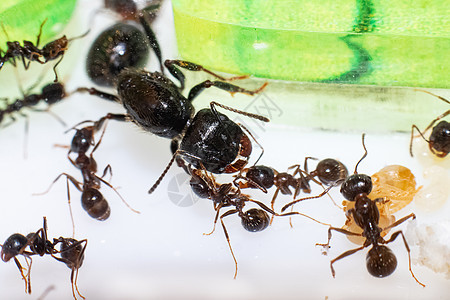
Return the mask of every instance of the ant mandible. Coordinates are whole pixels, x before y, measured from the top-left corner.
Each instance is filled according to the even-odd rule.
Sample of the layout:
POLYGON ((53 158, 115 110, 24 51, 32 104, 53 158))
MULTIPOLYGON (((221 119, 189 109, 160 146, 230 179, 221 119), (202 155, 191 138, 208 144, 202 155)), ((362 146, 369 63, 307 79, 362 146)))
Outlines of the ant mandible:
POLYGON ((425 287, 416 277, 412 271, 411 264, 410 250, 404 234, 401 230, 394 232, 389 239, 385 240, 381 235, 382 232, 397 226, 409 219, 415 219, 415 214, 412 213, 383 228, 379 228, 380 213, 376 204, 378 202, 385 203, 385 198, 378 198, 373 200, 368 197, 372 189, 372 181, 370 176, 357 173, 357 168, 359 164, 367 155, 367 150, 364 143, 365 134, 362 134, 362 141, 365 152, 363 156, 356 165, 354 174, 350 176, 342 183, 340 193, 349 201, 355 202, 355 207, 347 211, 347 218, 352 217, 357 225, 364 231, 361 233, 357 233, 340 228, 330 226, 328 230, 328 240, 326 244, 316 244, 328 249, 330 241, 332 236, 331 231, 333 230, 347 235, 364 237, 365 241, 362 246, 345 252, 330 261, 330 266, 333 277, 335 277, 334 263, 339 260, 355 253, 367 247, 372 246, 367 255, 366 260, 366 266, 369 273, 375 277, 382 278, 390 275, 395 271, 397 264, 397 260, 393 252, 385 245, 394 241, 401 234, 408 256, 410 273, 417 283, 425 287))
POLYGON ((1 254, 1 258, 5 263, 13 258, 17 266, 25 283, 25 292, 31 294, 31 272, 32 260, 31 256, 36 255, 42 256, 49 255, 55 259, 66 264, 72 270, 71 274, 72 294, 76 300, 75 289, 80 297, 85 299, 78 290, 77 284, 78 270, 81 266, 84 258, 84 254, 87 243, 87 239, 79 240, 68 238, 60 237, 52 242, 47 239, 47 220, 45 216, 43 219, 43 227, 34 233, 30 233, 26 236, 18 233, 13 234, 6 240, 2 246, 1 254), (27 272, 25 276, 24 269, 17 258, 18 255, 23 255, 27 264, 27 272), (61 244, 60 250, 55 249, 56 244, 61 244), (58 253, 61 257, 54 256, 58 253))
POLYGON ((43 64, 60 58, 53 68, 55 76, 54 82, 58 82, 58 76, 56 70, 56 68, 62 60, 67 49, 70 41, 86 36, 89 31, 82 35, 71 39, 69 39, 64 35, 60 38, 48 43, 41 48, 39 48, 40 38, 42 33, 42 29, 47 20, 46 18, 41 24, 37 38, 36 45, 29 41, 23 41, 23 46, 17 41, 7 42, 7 51, 0 50, 0 71, 5 63, 9 61, 16 67, 16 56, 21 58, 25 69, 28 69, 31 62, 34 61, 43 64), (41 58, 45 59, 42 62, 41 58))
MULTIPOLYGON (((430 151, 438 157, 441 158, 445 158, 450 151, 450 123, 442 119, 437 125, 433 127, 432 131, 428 140, 425 138, 424 133, 430 129, 436 122, 450 114, 450 109, 445 112, 433 120, 426 128, 422 133, 416 125, 412 125, 411 131, 410 148, 410 155, 413 156, 413 152, 412 149, 413 145, 414 129, 418 131, 421 136, 428 144, 430 151)), ((442 97, 427 91, 423 90, 417 90, 434 96, 448 104, 450 104, 450 101, 442 97)))

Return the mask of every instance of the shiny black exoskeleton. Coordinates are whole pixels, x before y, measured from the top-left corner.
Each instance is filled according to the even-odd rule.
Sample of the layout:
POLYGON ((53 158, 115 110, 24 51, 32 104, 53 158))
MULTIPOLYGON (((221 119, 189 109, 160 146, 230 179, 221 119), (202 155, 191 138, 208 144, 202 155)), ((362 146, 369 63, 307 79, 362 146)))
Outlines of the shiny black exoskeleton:
POLYGON ((17 266, 25 283, 25 291, 31 294, 31 274, 32 256, 37 255, 41 256, 48 255, 59 261, 62 261, 72 269, 71 279, 73 296, 76 300, 75 289, 78 293, 78 295, 84 299, 78 290, 76 280, 73 276, 74 272, 78 273, 78 270, 81 266, 84 256, 87 240, 83 240, 79 241, 72 238, 65 238, 61 237, 50 242, 47 237, 47 221, 45 216, 43 219, 43 227, 37 231, 26 236, 18 233, 13 234, 6 240, 2 246, 1 255, 1 259, 6 262, 13 258, 17 266), (27 271, 24 275, 24 269, 16 256, 23 255, 27 264, 27 271), (60 251, 55 248, 60 242, 62 244, 60 251), (55 256, 59 254, 61 257, 55 256))
MULTIPOLYGON (((153 3, 147 2, 145 7, 138 8, 137 1, 129 0, 105 0, 105 8, 109 9, 120 14, 123 21, 115 24, 101 32, 94 41, 89 50, 86 61, 86 69, 88 76, 94 83, 104 86, 115 86, 118 74, 125 68, 139 68, 143 67, 147 64, 149 55, 150 48, 152 48, 158 59, 162 70, 162 63, 161 52, 154 33, 149 24, 153 21, 154 17, 159 9, 160 3, 153 3), (145 34, 139 26, 139 23, 144 28, 145 34)), ((143 4, 141 0, 139 4, 143 4)))
MULTIPOLYGON (((335 185, 339 184, 346 179, 348 175, 348 171, 345 165, 339 161, 331 158, 327 158, 320 161, 317 165, 315 170, 310 172, 309 175, 313 177, 317 176, 318 179, 324 184, 328 186, 335 185)), ((305 170, 308 174, 307 166, 306 162, 309 157, 305 158, 305 170)))
MULTIPOLYGON (((450 151, 450 123, 442 119, 449 115, 450 115, 450 110, 448 110, 433 120, 431 122, 422 133, 416 125, 412 125, 411 133, 410 146, 410 153, 413 157, 412 144, 413 146, 414 128, 418 131, 420 135, 428 144, 429 148, 432 153, 438 157, 443 158, 447 156, 450 151), (428 141, 423 134, 430 129, 432 127, 432 131, 430 135, 428 141), (438 120, 442 120, 435 126, 433 126, 438 120)), ((450 104, 450 101, 442 97, 427 91, 423 90, 418 90, 426 93, 438 98, 439 99, 448 104, 450 104)))
POLYGON ((64 99, 67 95, 65 91, 63 83, 52 83, 45 85, 42 89, 41 94, 35 94, 25 95, 23 99, 17 99, 2 110, 0 110, 0 123, 2 122, 5 116, 9 116, 14 122, 15 119, 13 114, 17 112, 21 112, 25 108, 30 108, 39 104, 41 101, 45 103, 49 106, 54 104, 64 99))

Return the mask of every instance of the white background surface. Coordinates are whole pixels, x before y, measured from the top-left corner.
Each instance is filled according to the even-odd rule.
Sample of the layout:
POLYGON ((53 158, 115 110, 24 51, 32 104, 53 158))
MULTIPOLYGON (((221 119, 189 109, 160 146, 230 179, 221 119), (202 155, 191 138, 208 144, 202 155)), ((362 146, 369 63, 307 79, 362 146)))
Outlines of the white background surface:
MULTIPOLYGON (((91 219, 80 206, 80 192, 71 187, 72 205, 76 226, 76 239, 89 239, 84 265, 79 272, 78 286, 83 295, 90 299, 271 299, 276 297, 311 299, 446 299, 450 291, 449 282, 444 276, 417 265, 412 266, 415 274, 427 287, 420 287, 409 274, 406 251, 400 238, 390 245, 399 262, 395 273, 384 279, 377 279, 368 274, 365 265, 365 250, 335 263, 336 279, 332 278, 329 266, 330 259, 355 246, 343 236, 334 233, 329 256, 324 257, 314 243, 326 241, 327 228, 300 217, 293 219, 294 229, 290 228, 287 219, 276 219, 273 225, 261 233, 246 233, 236 215, 225 218, 234 252, 239 264, 238 278, 233 280, 234 264, 220 225, 211 237, 202 234, 211 230, 215 214, 210 201, 193 198, 192 206, 184 207, 173 203, 179 186, 179 195, 190 195, 189 186, 184 183, 178 185, 175 180, 187 179, 181 170, 173 167, 154 194, 148 196, 147 191, 170 160, 169 141, 143 132, 132 124, 110 122, 102 143, 95 155, 100 171, 109 163, 113 169, 112 183, 132 207, 141 211, 141 215, 133 214, 108 187, 101 188, 111 207, 111 217, 104 223, 91 219)), ((80 173, 67 161, 65 149, 55 148, 53 144, 69 144, 74 132, 64 134, 65 129, 48 114, 29 112, 30 129, 25 147, 24 119, 0 131, 0 179, 1 185, 0 240, 4 241, 11 234, 17 232, 24 234, 38 230, 42 225, 42 216, 48 216, 49 237, 71 236, 72 230, 67 203, 65 180, 58 181, 49 193, 42 196, 31 195, 45 190, 58 174, 66 172, 81 180, 80 173), (24 146, 29 156, 24 160, 24 146)), ((361 132, 343 133, 290 128, 270 123, 253 129, 266 152, 260 162, 284 172, 289 165, 303 162, 305 156, 332 157, 341 160, 352 172, 362 153, 361 132)), ((50 284, 56 288, 45 299, 71 299, 70 269, 49 257, 37 257, 33 259, 32 280, 33 295, 24 294, 24 286, 14 262, 0 264, 0 299, 36 299, 50 284)), ((426 184, 421 177, 422 166, 408 155, 409 135, 399 133, 369 134, 365 137, 369 155, 360 165, 358 172, 372 174, 390 163, 408 166, 418 177, 419 184, 426 184)), ((70 126, 87 119, 97 119, 108 112, 124 112, 119 105, 85 95, 74 95, 51 109, 70 126)), ((296 205, 297 210, 339 227, 344 224, 344 214, 325 198, 296 205)), ((175 53, 171 47, 174 41, 169 2, 165 2, 163 16, 153 25, 165 47, 164 56, 169 57, 175 53)), ((421 213, 411 205, 396 214, 399 219, 413 210, 421 221, 448 219, 450 208, 448 202, 440 212, 432 214, 421 213)), ((73 71, 68 90, 88 84, 81 62, 73 71)), ((254 198, 269 203, 272 196, 253 191, 254 198)), ((292 198, 281 196, 277 199, 278 209, 292 198)), ((232 105, 229 95, 220 92, 225 104, 232 105)), ((338 203, 342 200, 337 190, 332 195, 338 203)), ((83 43, 82 51, 86 51, 90 42, 83 43)), ((255 145, 253 158, 260 153, 255 145)), ((102 17, 97 24, 109 19, 102 17)), ((405 230, 406 224, 398 228, 405 230)), ((270 98, 270 85, 267 94, 270 98)))

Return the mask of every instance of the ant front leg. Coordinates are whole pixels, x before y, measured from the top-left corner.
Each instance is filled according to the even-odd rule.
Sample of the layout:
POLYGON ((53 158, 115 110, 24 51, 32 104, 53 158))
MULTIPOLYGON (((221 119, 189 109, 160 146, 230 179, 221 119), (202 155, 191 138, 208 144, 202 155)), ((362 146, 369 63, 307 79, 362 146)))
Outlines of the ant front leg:
POLYGON ((235 270, 234 279, 236 279, 238 270, 238 264, 231 245, 229 235, 226 229, 226 227, 223 221, 223 218, 227 216, 231 215, 238 212, 237 208, 232 210, 230 210, 221 215, 220 218, 221 223, 226 239, 232 256, 235 264, 235 270))
POLYGON ((350 250, 347 251, 343 253, 334 259, 332 261, 331 259, 330 266, 333 278, 335 277, 335 271, 333 265, 335 262, 343 258, 353 254, 365 248, 366 247, 364 244, 363 246, 350 250))
POLYGON ((85 92, 90 93, 88 94, 93 95, 99 97, 103 99, 120 103, 121 102, 120 98, 114 95, 98 90, 95 88, 78 87, 74 92, 71 93, 85 92))
POLYGON ((140 22, 143 27, 150 45, 155 54, 156 55, 159 62, 160 66, 161 73, 164 73, 164 69, 162 61, 162 56, 160 47, 155 34, 151 28, 149 24, 151 19, 151 15, 149 11, 144 10, 140 11, 142 12, 139 17, 140 22))
POLYGON ((414 213, 411 213, 411 214, 404 217, 400 219, 388 226, 382 229, 382 231, 385 231, 392 228, 397 226, 409 219, 411 218, 413 221, 416 217, 414 213))

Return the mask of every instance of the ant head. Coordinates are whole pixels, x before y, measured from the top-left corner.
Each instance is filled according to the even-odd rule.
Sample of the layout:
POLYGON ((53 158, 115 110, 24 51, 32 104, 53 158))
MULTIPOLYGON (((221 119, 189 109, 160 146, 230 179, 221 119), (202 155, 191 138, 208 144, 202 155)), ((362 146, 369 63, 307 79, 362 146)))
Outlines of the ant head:
POLYGON ((81 200, 83 209, 87 211, 87 212, 91 217, 101 221, 108 219, 110 215, 110 208, 108 202, 104 198, 102 194, 97 189, 91 188, 85 188, 82 194, 81 200))
POLYGON ((86 153, 91 145, 93 145, 93 129, 90 125, 89 127, 85 127, 81 129, 76 129, 76 132, 73 138, 71 143, 70 152, 78 153, 78 154, 82 153, 86 153))
MULTIPOLYGON (((246 177, 260 186, 265 188, 268 189, 272 187, 274 183, 274 170, 271 168, 266 166, 260 165, 256 165, 258 166, 253 166, 247 169, 246 172, 246 177)), ((251 184, 249 185, 253 187, 251 184)))
POLYGON ((367 254, 366 259, 366 263, 367 269, 370 274, 375 277, 382 278, 388 276, 394 272, 396 268, 397 264, 397 260, 394 254, 387 246, 382 245, 378 245, 371 248, 367 254))
POLYGON ((46 62, 55 59, 60 56, 63 55, 65 50, 67 50, 68 43, 69 41, 65 35, 64 36, 45 45, 42 49, 43 53, 43 57, 44 57, 46 62))
POLYGON ((429 139, 429 145, 432 152, 439 152, 436 154, 440 157, 445 157, 450 151, 450 123, 444 120, 440 121, 433 129, 429 139))
POLYGON ((44 101, 49 105, 51 105, 63 99, 66 95, 64 87, 64 85, 60 83, 52 83, 47 85, 42 88, 42 94, 44 98, 44 101))
POLYGON ((7 262, 12 258, 19 254, 22 249, 27 246, 28 240, 26 237, 21 234, 16 233, 16 234, 11 235, 4 243, 2 247, 1 254, 1 259, 5 262, 7 262))
POLYGON ((248 231, 253 232, 258 232, 263 230, 267 228, 270 222, 270 219, 268 214, 264 210, 255 208, 253 208, 243 213, 241 217, 241 223, 244 228, 248 231))
POLYGON ((368 195, 372 189, 372 180, 370 176, 363 174, 354 174, 350 176, 342 183, 340 191, 344 198, 350 201, 355 201, 355 197, 359 194, 364 193, 368 195))
POLYGON ((191 174, 190 185, 193 191, 198 197, 203 198, 209 198, 210 196, 210 190, 211 190, 208 184, 204 178, 197 173, 201 173, 200 171, 196 169, 191 169, 191 174))

